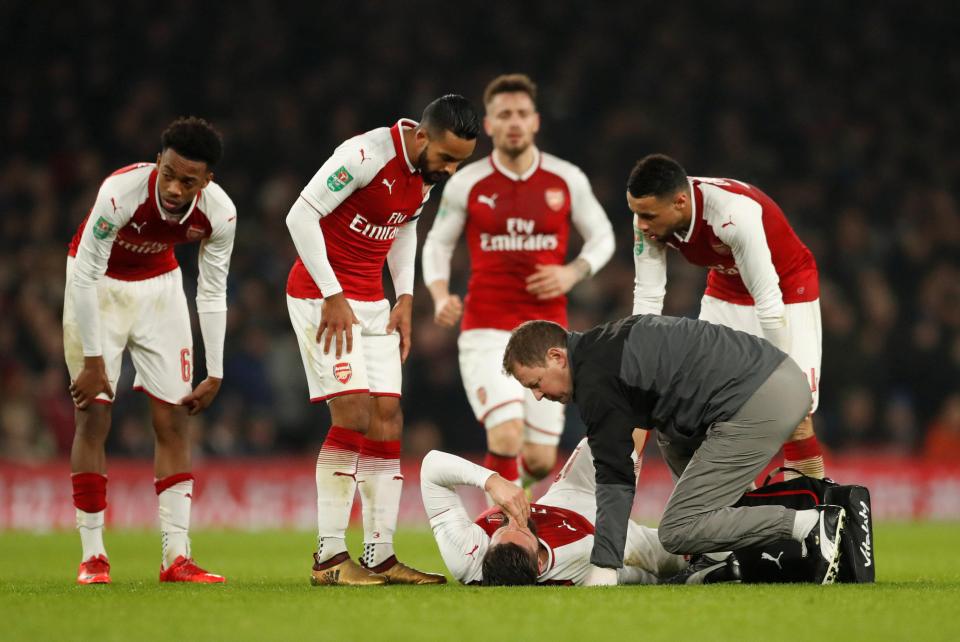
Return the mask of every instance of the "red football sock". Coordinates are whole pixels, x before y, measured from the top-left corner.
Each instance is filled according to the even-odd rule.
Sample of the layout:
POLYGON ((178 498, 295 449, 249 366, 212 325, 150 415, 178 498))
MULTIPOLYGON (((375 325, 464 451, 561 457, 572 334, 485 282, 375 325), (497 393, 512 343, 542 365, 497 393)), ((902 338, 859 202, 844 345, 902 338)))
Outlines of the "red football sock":
MULTIPOLYGON (((821 447, 815 435, 801 440, 788 442, 784 446, 784 466, 797 469, 805 475, 820 479, 825 478, 825 471, 821 447)), ((797 478, 798 474, 787 471, 783 474, 785 479, 797 478)))
POLYGON ((507 480, 516 483, 519 479, 519 472, 518 459, 516 455, 506 456, 501 455, 491 452, 487 452, 483 462, 483 466, 498 473, 502 477, 507 480))

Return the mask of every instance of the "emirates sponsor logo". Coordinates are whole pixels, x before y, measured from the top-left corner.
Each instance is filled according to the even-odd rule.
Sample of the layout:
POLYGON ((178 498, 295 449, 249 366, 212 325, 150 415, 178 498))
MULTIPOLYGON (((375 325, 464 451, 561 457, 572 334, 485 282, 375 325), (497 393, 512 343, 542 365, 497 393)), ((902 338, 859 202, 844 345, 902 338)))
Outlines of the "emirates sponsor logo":
POLYGON ((334 365, 333 370, 334 377, 342 384, 346 384, 352 377, 352 366, 347 362, 339 362, 334 365))
POLYGON ((133 243, 117 237, 116 242, 119 246, 128 251, 139 254, 157 254, 165 251, 169 248, 168 244, 155 241, 150 241, 142 243, 133 243))
POLYGON ((391 241, 396 238, 399 231, 399 226, 407 217, 403 214, 394 212, 390 216, 388 225, 380 225, 372 223, 359 213, 356 213, 349 226, 351 230, 358 233, 362 236, 375 240, 382 241, 391 241))
POLYGON ((521 218, 508 218, 506 222, 507 234, 497 234, 481 233, 480 238, 481 250, 490 252, 503 251, 545 251, 554 250, 559 247, 559 242, 556 234, 534 233, 535 227, 535 221, 521 218))
POLYGON ((566 196, 564 190, 560 188, 549 188, 551 189, 546 189, 544 194, 546 203, 551 210, 558 211, 562 210, 566 202, 566 196))

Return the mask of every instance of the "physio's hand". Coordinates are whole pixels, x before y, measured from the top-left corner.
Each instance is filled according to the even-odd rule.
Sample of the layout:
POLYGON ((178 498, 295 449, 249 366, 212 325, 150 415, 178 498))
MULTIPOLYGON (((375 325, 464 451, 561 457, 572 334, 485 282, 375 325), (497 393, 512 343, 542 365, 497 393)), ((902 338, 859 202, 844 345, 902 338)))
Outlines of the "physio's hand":
POLYGON ((76 380, 70 383, 69 389, 71 396, 76 407, 81 410, 86 410, 96 397, 101 393, 104 393, 113 400, 114 394, 105 370, 105 365, 102 355, 93 357, 84 357, 84 366, 76 380))
POLYGON ((451 294, 435 302, 435 315, 434 319, 437 324, 444 327, 454 327, 462 316, 463 310, 463 306, 461 298, 455 294, 451 294))
POLYGON ((324 299, 321 308, 321 316, 316 337, 318 343, 323 339, 323 354, 329 354, 331 341, 335 337, 335 354, 338 359, 345 353, 352 352, 353 342, 352 327, 359 322, 342 292, 324 299))
POLYGON ((223 379, 212 377, 207 377, 189 394, 182 398, 179 402, 179 404, 187 407, 189 415, 195 415, 208 407, 212 402, 218 393, 223 379))
POLYGON ((501 507, 512 522, 521 527, 526 526, 530 512, 530 506, 525 491, 512 482, 505 479, 498 474, 493 474, 487 479, 484 488, 490 496, 494 503, 501 507))

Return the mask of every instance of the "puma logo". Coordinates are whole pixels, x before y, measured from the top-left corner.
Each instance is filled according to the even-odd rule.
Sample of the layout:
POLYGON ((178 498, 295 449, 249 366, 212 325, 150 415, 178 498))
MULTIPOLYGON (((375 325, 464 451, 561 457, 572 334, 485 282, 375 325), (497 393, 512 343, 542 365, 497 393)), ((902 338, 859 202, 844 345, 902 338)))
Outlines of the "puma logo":
POLYGON ((392 188, 396 181, 396 178, 395 180, 391 182, 386 179, 383 179, 382 182, 388 189, 389 192, 392 196, 392 188))
POLYGON ((478 549, 480 545, 474 545, 473 549, 465 554, 467 556, 474 557, 474 555, 478 549))
POLYGON ((142 229, 147 223, 148 222, 143 222, 138 224, 134 222, 130 222, 130 226, 134 228, 137 232, 139 235, 142 231, 142 229))
POLYGON ((496 199, 498 198, 498 194, 496 193, 490 196, 482 195, 478 195, 477 200, 480 203, 487 205, 491 209, 495 209, 496 203, 496 199))
POLYGON ((735 223, 732 220, 732 215, 727 222, 721 225, 721 229, 723 229, 729 225, 734 225, 735 227, 735 223))
POLYGON ((367 160, 371 159, 370 158, 365 156, 365 151, 362 147, 360 150, 361 160, 361 164, 367 160))
POLYGON ((781 551, 776 558, 764 551, 761 556, 761 560, 771 561, 776 564, 781 571, 783 571, 780 559, 785 551, 781 551))
POLYGON ((577 530, 576 528, 568 524, 567 520, 563 520, 561 525, 571 531, 576 532, 577 530))
POLYGON ((113 197, 110 198, 114 213, 115 212, 118 210, 118 207, 113 197))

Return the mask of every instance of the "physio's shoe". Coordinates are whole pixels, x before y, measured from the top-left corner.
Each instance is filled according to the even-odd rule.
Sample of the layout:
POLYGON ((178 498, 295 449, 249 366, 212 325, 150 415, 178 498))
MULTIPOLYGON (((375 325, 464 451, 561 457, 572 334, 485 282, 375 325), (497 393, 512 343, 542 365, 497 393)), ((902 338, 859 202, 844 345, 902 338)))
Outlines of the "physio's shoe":
POLYGON ((222 583, 226 582, 225 577, 207 571, 196 565, 193 559, 181 555, 177 557, 173 563, 166 569, 161 568, 159 580, 161 582, 217 583, 222 583))
POLYGON ((815 569, 814 582, 823 585, 835 583, 837 577, 841 552, 840 539, 846 520, 846 512, 844 508, 834 505, 819 505, 815 507, 819 514, 818 522, 802 542, 802 552, 804 557, 813 556, 815 569))
POLYGON ((445 584, 447 580, 444 575, 432 573, 423 572, 410 567, 398 561, 396 556, 391 556, 382 563, 374 567, 369 568, 363 567, 370 571, 377 573, 386 577, 388 582, 392 584, 412 584, 416 585, 431 584, 445 584))
POLYGON ((110 565, 106 556, 102 554, 90 558, 79 565, 77 583, 82 585, 91 584, 107 584, 111 583, 110 572, 110 565))
POLYGON ((701 584, 724 583, 741 583, 741 574, 738 560, 732 552, 723 554, 697 554, 692 557, 688 566, 675 575, 659 582, 665 584, 701 584))
POLYGON ((316 555, 311 577, 311 584, 315 586, 328 585, 353 586, 370 586, 387 584, 387 579, 384 575, 376 573, 359 565, 349 557, 348 553, 344 552, 337 555, 323 563, 316 562, 316 555))

